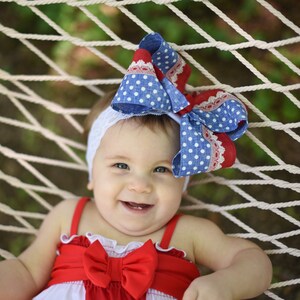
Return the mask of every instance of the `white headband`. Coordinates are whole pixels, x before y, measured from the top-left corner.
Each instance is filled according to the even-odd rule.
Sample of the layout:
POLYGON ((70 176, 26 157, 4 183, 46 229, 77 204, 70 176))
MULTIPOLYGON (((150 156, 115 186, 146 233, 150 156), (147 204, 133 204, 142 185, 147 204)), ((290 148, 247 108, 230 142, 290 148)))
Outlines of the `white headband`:
MULTIPOLYGON (((101 112, 92 125, 88 135, 87 147, 86 156, 87 166, 88 164, 89 181, 93 180, 92 179, 92 170, 94 157, 102 139, 104 136, 107 130, 118 122, 122 120, 128 119, 137 115, 132 114, 124 114, 115 110, 109 106, 102 112, 101 112)), ((180 124, 180 118, 177 114, 169 113, 167 115, 179 124, 180 124)), ((183 190, 185 190, 189 181, 189 177, 186 177, 185 185, 183 190)), ((158 112, 150 114, 160 115, 162 114, 158 112)))

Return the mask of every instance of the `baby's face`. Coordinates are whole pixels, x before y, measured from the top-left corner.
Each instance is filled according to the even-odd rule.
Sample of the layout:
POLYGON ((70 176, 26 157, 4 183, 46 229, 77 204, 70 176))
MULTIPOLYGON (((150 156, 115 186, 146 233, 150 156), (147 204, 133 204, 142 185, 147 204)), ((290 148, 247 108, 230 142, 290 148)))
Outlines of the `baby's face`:
POLYGON ((102 140, 94 158, 92 180, 89 187, 93 188, 95 201, 98 209, 103 218, 115 228, 124 233, 133 236, 145 235, 154 232, 163 226, 169 221, 179 208, 185 178, 175 178, 172 173, 172 160, 179 149, 178 132, 171 131, 167 133, 161 130, 153 131, 146 127, 137 125, 134 120, 120 122, 108 129, 102 140))

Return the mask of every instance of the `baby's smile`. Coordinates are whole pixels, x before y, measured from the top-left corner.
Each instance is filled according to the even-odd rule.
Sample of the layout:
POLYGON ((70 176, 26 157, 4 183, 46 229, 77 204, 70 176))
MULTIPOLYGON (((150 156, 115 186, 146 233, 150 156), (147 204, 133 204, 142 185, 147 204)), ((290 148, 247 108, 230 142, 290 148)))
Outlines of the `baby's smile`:
POLYGON ((125 208, 130 210, 132 211, 145 212, 152 208, 154 205, 133 202, 121 201, 121 202, 125 208))

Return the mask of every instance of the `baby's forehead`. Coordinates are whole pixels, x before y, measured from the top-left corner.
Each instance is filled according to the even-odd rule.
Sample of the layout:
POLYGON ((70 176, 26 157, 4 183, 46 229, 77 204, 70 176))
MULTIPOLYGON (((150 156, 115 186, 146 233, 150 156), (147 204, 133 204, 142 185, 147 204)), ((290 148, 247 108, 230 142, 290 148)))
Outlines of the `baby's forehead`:
POLYGON ((99 144, 96 156, 100 155, 101 158, 106 159, 106 158, 113 159, 117 157, 122 157, 132 161, 138 161, 151 164, 154 162, 165 161, 171 162, 176 154, 179 150, 179 138, 175 140, 175 134, 169 134, 161 130, 157 130, 153 131, 146 126, 142 126, 135 121, 131 120, 132 121, 124 121, 116 123, 115 125, 109 128, 99 144))
POLYGON ((180 135, 179 134, 179 128, 175 128, 170 125, 164 127, 160 125, 148 123, 143 123, 140 118, 129 118, 131 119, 122 120, 118 122, 112 126, 107 130, 99 144, 99 148, 103 144, 107 150, 107 147, 115 148, 118 147, 123 147, 127 146, 135 148, 136 147, 140 147, 140 150, 144 149, 144 144, 151 148, 159 147, 172 148, 178 148, 179 146, 180 135))

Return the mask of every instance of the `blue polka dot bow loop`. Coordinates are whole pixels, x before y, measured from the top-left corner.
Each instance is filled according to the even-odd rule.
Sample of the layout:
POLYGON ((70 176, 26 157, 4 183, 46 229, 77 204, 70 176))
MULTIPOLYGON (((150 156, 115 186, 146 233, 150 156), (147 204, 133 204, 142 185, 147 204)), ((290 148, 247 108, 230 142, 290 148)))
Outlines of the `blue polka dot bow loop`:
POLYGON ((152 33, 144 37, 134 55, 133 60, 126 73, 112 102, 112 108, 123 113, 138 116, 153 114, 159 115, 172 113, 180 116, 180 149, 173 159, 173 174, 177 177, 188 176, 232 166, 236 158, 236 151, 233 141, 245 133, 248 125, 246 108, 239 99, 233 95, 221 90, 212 90, 204 92, 190 94, 185 92, 185 86, 191 71, 190 67, 186 63, 158 33, 152 33))

